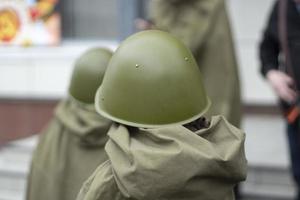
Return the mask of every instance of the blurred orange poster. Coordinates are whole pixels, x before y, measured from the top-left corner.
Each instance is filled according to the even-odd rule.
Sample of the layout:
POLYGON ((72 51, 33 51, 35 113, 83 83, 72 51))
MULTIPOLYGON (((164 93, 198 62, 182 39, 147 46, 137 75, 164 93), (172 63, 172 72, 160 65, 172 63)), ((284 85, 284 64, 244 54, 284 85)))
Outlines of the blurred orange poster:
POLYGON ((58 11, 58 0, 0 0, 0 45, 55 45, 60 43, 61 38, 60 15, 58 11))

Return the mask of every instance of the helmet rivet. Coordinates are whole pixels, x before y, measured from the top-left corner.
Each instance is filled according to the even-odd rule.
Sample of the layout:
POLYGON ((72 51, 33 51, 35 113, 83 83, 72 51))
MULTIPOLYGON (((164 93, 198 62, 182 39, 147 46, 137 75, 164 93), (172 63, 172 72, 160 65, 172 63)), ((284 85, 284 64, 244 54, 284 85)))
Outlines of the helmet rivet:
POLYGON ((137 64, 134 66, 137 68, 140 66, 137 64))
POLYGON ((188 57, 183 58, 186 60, 184 61, 188 61, 189 60, 188 57))

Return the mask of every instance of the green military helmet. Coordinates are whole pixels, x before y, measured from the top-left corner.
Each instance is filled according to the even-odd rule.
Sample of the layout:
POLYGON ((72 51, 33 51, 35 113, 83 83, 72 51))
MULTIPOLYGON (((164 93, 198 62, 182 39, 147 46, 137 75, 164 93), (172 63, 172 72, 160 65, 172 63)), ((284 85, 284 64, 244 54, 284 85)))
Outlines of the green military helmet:
POLYGON ((69 92, 71 96, 80 102, 87 104, 94 104, 95 94, 99 86, 101 85, 103 78, 105 72, 109 61, 112 55, 111 51, 105 48, 93 48, 88 50, 84 53, 76 60, 69 88, 69 92))
POLYGON ((183 124, 193 121, 202 115, 208 108, 210 104, 203 86, 201 73, 191 52, 178 39, 166 32, 155 30, 148 30, 133 35, 123 42, 112 57, 110 62, 102 84, 97 91, 95 103, 96 109, 101 115, 119 123, 136 127, 152 128, 166 125, 183 124))

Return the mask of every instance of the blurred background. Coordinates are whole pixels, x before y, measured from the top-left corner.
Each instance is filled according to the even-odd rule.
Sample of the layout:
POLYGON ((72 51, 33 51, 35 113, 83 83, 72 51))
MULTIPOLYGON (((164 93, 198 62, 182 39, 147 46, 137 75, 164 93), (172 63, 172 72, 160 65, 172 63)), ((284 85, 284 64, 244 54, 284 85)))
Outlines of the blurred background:
MULTIPOLYGON (((53 109, 59 100, 65 97, 74 61, 85 50, 93 46, 105 46, 114 50, 122 39, 135 32, 134 19, 139 17, 147 18, 147 0, 76 0, 52 1, 53 5, 38 5, 35 1, 7 0, 0 0, 0 24, 1 22, 1 8, 9 6, 22 12, 30 12, 30 18, 22 17, 22 13, 18 15, 20 19, 15 22, 16 29, 20 28, 22 33, 18 38, 13 37, 14 33, 9 32, 8 36, 4 35, 0 44, 0 200, 19 200, 24 199, 24 194, 31 155, 37 141, 36 135, 51 117, 53 109)), ((243 127, 247 135, 246 144, 246 153, 249 164, 247 181, 241 185, 241 192, 245 199, 292 199, 295 191, 289 171, 289 164, 283 120, 276 104, 276 98, 271 89, 262 78, 259 72, 258 45, 260 39, 271 8, 274 0, 227 0, 228 12, 230 16, 239 66, 239 70, 242 88, 243 112, 244 110, 243 127)))

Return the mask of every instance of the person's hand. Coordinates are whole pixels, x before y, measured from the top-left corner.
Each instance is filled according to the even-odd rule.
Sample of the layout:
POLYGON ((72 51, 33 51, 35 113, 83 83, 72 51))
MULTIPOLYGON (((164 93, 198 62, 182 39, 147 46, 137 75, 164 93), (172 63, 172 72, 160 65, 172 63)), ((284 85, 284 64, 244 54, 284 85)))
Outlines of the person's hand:
POLYGON ((138 31, 149 30, 149 29, 153 29, 154 26, 152 22, 141 18, 137 18, 136 20, 135 18, 134 24, 135 22, 135 26, 138 31))
POLYGON ((280 71, 276 70, 271 70, 267 72, 266 77, 269 82, 277 95, 286 102, 291 103, 295 102, 297 97, 297 93, 296 92, 292 87, 294 84, 294 82, 292 78, 286 74, 280 71))

